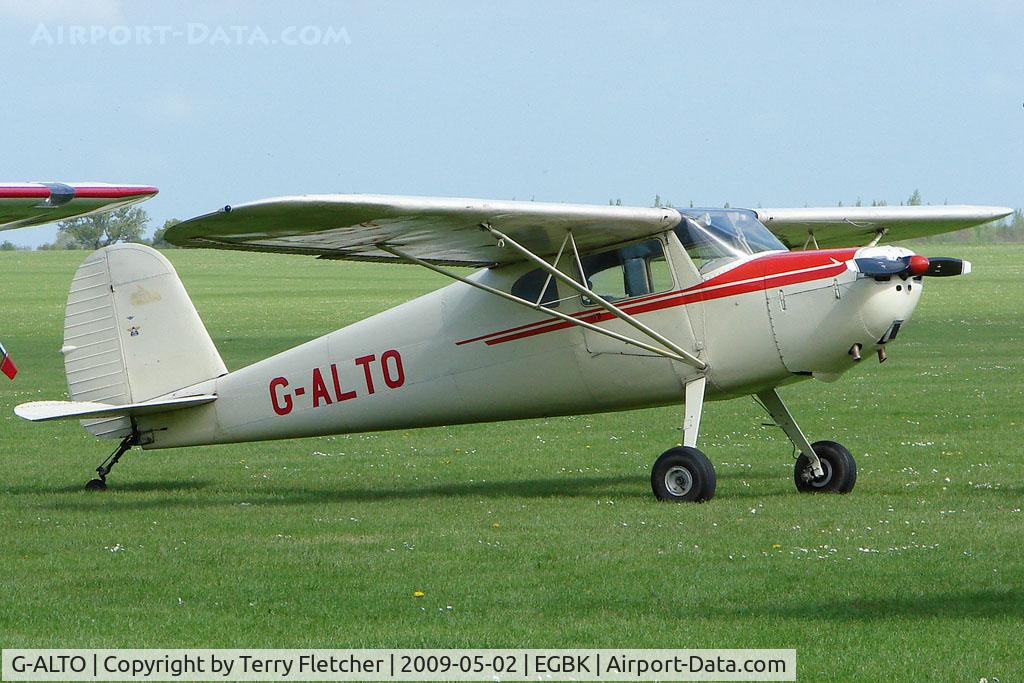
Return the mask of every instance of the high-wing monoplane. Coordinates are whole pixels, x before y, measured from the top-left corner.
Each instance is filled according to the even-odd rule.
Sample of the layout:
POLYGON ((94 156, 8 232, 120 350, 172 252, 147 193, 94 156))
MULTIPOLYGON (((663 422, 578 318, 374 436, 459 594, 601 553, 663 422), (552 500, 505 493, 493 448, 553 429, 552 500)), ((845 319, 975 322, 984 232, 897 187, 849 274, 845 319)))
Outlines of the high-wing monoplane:
POLYGON ((71 281, 63 349, 70 401, 23 403, 16 414, 31 420, 78 418, 93 435, 122 440, 88 486, 102 489, 112 466, 132 446, 153 449, 600 412, 683 404, 682 443, 657 457, 651 472, 652 492, 663 501, 706 501, 716 492, 715 469, 697 446, 703 402, 754 395, 800 452, 793 477, 799 491, 848 493, 856 482, 856 464, 849 450, 831 440, 809 441, 779 396, 778 387, 812 377, 831 382, 872 354, 880 360, 911 318, 927 278, 967 274, 971 265, 961 259, 925 257, 889 242, 975 226, 1010 214, 1006 208, 967 206, 764 209, 678 209, 364 195, 312 195, 275 198, 224 208, 171 227, 165 238, 177 246, 304 254, 325 259, 415 264, 451 277, 453 284, 247 367, 229 373, 167 257, 141 244, 114 245, 90 254, 71 281), (477 267, 470 275, 454 266, 477 267))

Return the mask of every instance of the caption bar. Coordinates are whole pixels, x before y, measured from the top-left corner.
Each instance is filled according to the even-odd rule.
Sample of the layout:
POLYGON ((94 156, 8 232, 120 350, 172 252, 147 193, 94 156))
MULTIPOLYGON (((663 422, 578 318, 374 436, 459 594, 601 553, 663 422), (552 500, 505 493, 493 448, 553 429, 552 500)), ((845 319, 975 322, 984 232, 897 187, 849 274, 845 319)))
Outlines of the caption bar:
POLYGON ((413 681, 436 680, 466 681, 585 680, 634 681, 796 681, 796 649, 731 649, 541 650, 537 649, 355 650, 107 649, 6 649, 2 651, 2 676, 4 681, 220 681, 413 681))

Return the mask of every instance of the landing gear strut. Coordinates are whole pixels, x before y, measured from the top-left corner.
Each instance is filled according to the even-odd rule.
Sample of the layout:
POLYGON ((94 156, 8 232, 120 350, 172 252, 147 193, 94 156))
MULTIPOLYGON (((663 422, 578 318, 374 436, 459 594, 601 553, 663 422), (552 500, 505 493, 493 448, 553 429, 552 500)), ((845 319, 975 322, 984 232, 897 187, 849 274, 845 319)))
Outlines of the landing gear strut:
POLYGON ((774 388, 756 394, 776 423, 786 434, 801 454, 796 460, 794 478, 798 491, 811 493, 820 492, 847 493, 853 489, 856 481, 856 463, 850 451, 836 442, 828 441, 819 441, 811 444, 795 422, 792 416, 774 388))
POLYGON ((85 490, 106 490, 107 486, 106 481, 106 476, 110 473, 114 466, 126 452, 138 443, 138 436, 133 430, 133 433, 124 438, 114 452, 105 459, 96 469, 99 476, 89 481, 85 486, 85 490))
POLYGON ((668 450, 659 457, 652 468, 651 484, 654 494, 659 501, 682 502, 702 502, 712 499, 716 488, 716 475, 712 463, 696 446, 702 412, 706 379, 701 377, 685 385, 685 413, 683 425, 683 445, 668 450))

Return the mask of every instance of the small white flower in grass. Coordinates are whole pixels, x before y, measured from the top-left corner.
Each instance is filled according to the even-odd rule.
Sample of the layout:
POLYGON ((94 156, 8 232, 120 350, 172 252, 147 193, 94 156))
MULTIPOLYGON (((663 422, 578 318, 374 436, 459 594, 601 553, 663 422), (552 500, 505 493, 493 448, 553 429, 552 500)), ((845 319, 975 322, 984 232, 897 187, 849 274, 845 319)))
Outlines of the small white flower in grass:
POLYGON ((112 546, 105 547, 105 549, 112 553, 120 552, 125 550, 125 547, 119 543, 112 546))

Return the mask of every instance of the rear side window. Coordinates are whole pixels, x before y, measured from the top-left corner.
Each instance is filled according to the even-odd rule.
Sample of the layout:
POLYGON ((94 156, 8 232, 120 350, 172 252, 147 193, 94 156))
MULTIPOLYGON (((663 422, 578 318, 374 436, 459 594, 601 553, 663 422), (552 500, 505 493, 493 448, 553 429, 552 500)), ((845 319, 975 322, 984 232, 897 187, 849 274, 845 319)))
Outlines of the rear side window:
POLYGON ((552 276, 549 281, 548 273, 541 269, 537 269, 527 273, 519 278, 512 286, 511 293, 516 296, 534 302, 538 301, 552 308, 557 308, 559 300, 556 280, 552 276), (543 297, 540 295, 543 287, 543 297), (546 280, 547 284, 545 289, 546 280))
MULTIPOLYGON (((626 247, 583 257, 582 264, 588 288, 606 301, 612 302, 623 299, 670 290, 674 282, 660 240, 655 239, 626 247)), ((594 302, 583 296, 584 303, 591 306, 594 302)))

